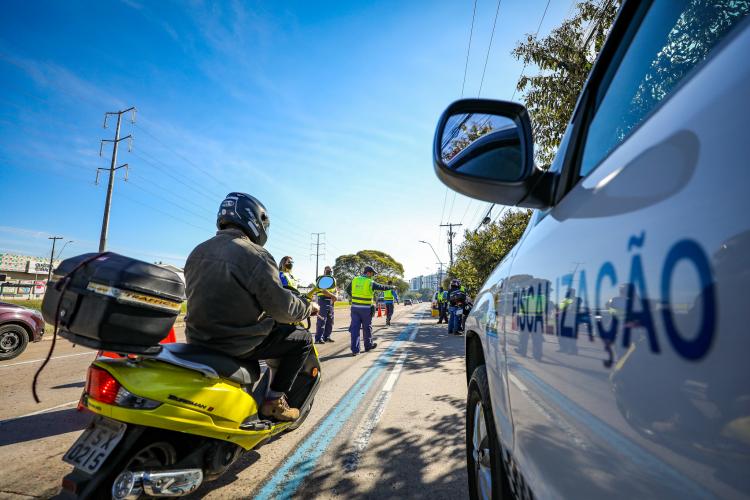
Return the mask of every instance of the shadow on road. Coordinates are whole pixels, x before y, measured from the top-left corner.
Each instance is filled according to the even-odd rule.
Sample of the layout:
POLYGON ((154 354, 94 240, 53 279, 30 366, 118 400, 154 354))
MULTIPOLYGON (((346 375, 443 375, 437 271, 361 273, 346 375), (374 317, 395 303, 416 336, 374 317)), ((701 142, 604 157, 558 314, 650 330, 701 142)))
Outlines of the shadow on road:
POLYGON ((83 430, 91 419, 91 413, 78 412, 74 407, 20 418, 0 424, 0 446, 15 444, 77 431, 83 430))
MULTIPOLYGON (((357 471, 351 473, 344 471, 344 463, 353 451, 352 442, 348 439, 330 451, 338 459, 327 465, 320 464, 306 480, 301 490, 306 498, 337 497, 453 499, 466 497, 465 440, 465 399, 442 393, 440 386, 425 388, 425 396, 448 407, 448 412, 426 413, 418 410, 408 411, 403 415, 404 420, 414 419, 415 424, 383 427, 376 431, 380 437, 371 441, 358 468, 359 473, 379 476, 373 489, 364 489, 357 471), (440 462, 449 464, 444 473, 437 476, 428 472, 429 467, 440 462)), ((429 372, 438 373, 437 384, 440 377, 464 377, 463 362, 455 363, 464 358, 464 337, 448 335, 446 326, 422 324, 415 345, 409 348, 403 371, 412 373, 429 372)))
POLYGON ((256 451, 249 451, 242 456, 231 466, 227 472, 214 481, 206 482, 201 485, 193 494, 183 497, 187 499, 201 499, 213 490, 230 485, 238 479, 238 475, 251 466, 260 459, 261 455, 256 451))
POLYGON ((63 384, 51 387, 53 389, 77 388, 83 388, 85 385, 85 381, 79 381, 81 382, 76 382, 65 384, 63 384))

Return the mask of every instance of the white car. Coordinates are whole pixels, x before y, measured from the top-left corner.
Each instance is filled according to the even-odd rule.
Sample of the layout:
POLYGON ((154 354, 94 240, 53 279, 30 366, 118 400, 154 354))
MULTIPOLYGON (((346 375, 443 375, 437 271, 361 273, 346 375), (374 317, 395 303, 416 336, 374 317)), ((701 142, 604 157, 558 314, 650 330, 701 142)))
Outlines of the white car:
POLYGON ((468 387, 466 438, 471 498, 572 498, 576 499, 750 497, 750 321, 750 175, 750 1, 625 1, 580 97, 553 164, 546 172, 534 165, 532 125, 524 107, 515 103, 473 99, 452 103, 439 121, 433 154, 436 174, 445 184, 463 194, 486 201, 535 209, 525 234, 481 288, 466 324, 466 364, 468 387), (470 124, 489 125, 489 132, 475 140, 461 135, 470 124))

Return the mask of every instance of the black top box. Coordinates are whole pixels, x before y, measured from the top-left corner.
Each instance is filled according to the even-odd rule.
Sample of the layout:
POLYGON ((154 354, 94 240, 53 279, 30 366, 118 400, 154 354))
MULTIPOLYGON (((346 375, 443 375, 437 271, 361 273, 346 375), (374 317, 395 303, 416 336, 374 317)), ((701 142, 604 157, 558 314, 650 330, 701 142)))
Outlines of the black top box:
POLYGON ((84 254, 64 260, 55 271, 43 300, 42 311, 45 321, 54 326, 59 302, 60 307, 59 324, 59 333, 73 342, 90 348, 125 353, 142 354, 159 351, 158 343, 166 337, 180 311, 181 305, 185 297, 185 285, 179 275, 165 268, 114 253, 107 252, 103 254, 84 254), (65 276, 70 279, 64 287, 65 276))

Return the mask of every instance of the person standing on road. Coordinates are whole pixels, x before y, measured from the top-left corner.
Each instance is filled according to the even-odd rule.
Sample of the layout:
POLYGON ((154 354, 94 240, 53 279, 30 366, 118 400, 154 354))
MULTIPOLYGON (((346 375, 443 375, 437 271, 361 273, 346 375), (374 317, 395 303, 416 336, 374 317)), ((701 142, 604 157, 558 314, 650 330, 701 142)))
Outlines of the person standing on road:
POLYGON ((384 291, 384 299, 386 311, 386 326, 390 326, 391 320, 394 310, 394 301, 400 304, 399 298, 396 289, 392 290, 388 290, 384 291))
POLYGON ((375 348, 378 345, 372 341, 372 324, 371 308, 373 301, 374 292, 379 291, 392 290, 393 287, 377 283, 372 280, 375 273, 374 269, 370 266, 365 266, 362 275, 354 278, 346 290, 351 298, 351 323, 349 329, 351 336, 351 352, 356 356, 360 351, 360 326, 362 330, 364 338, 364 348, 365 352, 375 348))
MULTIPOLYGON (((337 299, 335 294, 336 290, 335 278, 334 283, 332 287, 317 293, 317 302, 320 307, 320 311, 317 318, 315 340, 318 345, 326 342, 334 342, 331 335, 334 319, 334 306, 337 299)), ((324 268, 324 276, 333 276, 332 269, 329 265, 324 268)))
POLYGON ((465 290, 458 279, 452 279, 450 285, 450 289, 448 293, 449 312, 448 333, 453 334, 460 335, 462 328, 462 315, 458 315, 460 310, 463 314, 463 308, 466 301, 466 295, 465 290))
POLYGON ((298 290, 298 281, 291 273, 294 264, 293 260, 291 256, 284 256, 279 263, 279 277, 283 287, 291 289, 298 290))
POLYGON ((437 294, 437 298, 439 319, 437 323, 440 324, 444 321, 448 324, 447 311, 447 293, 441 285, 437 294))

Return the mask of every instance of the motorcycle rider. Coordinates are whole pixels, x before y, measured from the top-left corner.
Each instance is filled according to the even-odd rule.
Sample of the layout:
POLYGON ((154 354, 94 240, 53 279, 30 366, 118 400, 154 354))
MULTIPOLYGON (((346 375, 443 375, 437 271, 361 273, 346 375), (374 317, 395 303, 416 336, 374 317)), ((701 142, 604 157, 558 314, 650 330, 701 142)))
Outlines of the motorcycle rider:
POLYGON ((264 417, 287 421, 297 420, 300 414, 299 409, 289 407, 285 395, 290 390, 299 371, 312 348, 312 339, 309 332, 293 325, 317 313, 318 306, 283 288, 274 259, 263 246, 267 241, 270 221, 266 208, 259 200, 245 193, 232 192, 222 201, 217 217, 217 232, 215 236, 197 246, 188 257, 185 268, 186 292, 189 309, 186 319, 186 337, 188 342, 225 353, 236 358, 249 360, 274 359, 280 361, 260 410, 264 417))
POLYGON ((462 328, 462 320, 458 313, 460 310, 462 313, 466 300, 465 288, 461 284, 460 280, 455 278, 451 280, 448 294, 449 312, 448 333, 453 334, 460 335, 462 328))

